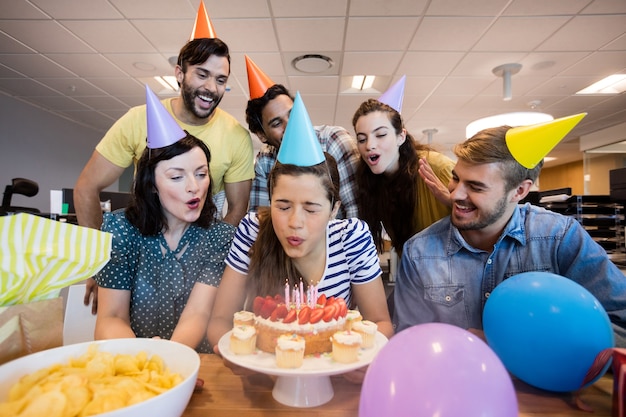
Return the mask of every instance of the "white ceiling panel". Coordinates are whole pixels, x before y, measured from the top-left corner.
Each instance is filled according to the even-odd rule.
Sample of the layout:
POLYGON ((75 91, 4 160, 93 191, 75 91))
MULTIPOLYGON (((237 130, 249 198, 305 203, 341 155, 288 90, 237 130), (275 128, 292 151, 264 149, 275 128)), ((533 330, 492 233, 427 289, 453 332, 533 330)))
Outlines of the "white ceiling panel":
MULTIPOLYGON (((626 95, 579 97, 572 96, 579 89, 607 75, 626 71, 626 1, 622 0, 315 0, 204 0, 217 34, 229 45, 232 57, 229 90, 219 105, 246 126, 245 113, 248 91, 244 54, 248 54, 275 82, 286 84, 294 94, 300 90, 316 124, 341 124, 352 133, 351 119, 358 105, 365 99, 378 96, 403 75, 407 76, 403 114, 406 125, 418 139, 425 139, 424 129, 437 128, 432 144, 445 149, 464 138, 465 126, 470 120, 506 111, 542 110, 559 116, 586 111, 590 113, 571 135, 587 134, 622 123, 626 118, 626 95), (292 66, 293 59, 304 54, 326 54, 335 64, 321 73, 305 73, 292 66), (513 100, 502 101, 503 79, 492 72, 493 68, 508 63, 522 64, 520 72, 511 76, 513 100), (377 75, 373 89, 358 93, 350 87, 350 79, 356 74, 377 75)), ((176 56, 190 35, 200 0, 4 0, 0 17, 0 92, 104 133, 129 107, 145 103, 145 83, 164 97, 178 95, 174 92, 167 92, 151 78, 155 75, 173 75, 174 69, 167 59, 176 56)), ((561 158, 546 165, 571 162, 572 152, 564 149, 561 158)))

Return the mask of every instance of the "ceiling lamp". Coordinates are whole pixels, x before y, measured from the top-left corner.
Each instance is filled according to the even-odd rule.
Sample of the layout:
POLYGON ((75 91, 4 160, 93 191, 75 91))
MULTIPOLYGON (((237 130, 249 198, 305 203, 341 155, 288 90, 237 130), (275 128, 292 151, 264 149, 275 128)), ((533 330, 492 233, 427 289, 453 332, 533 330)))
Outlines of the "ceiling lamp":
POLYGON ((511 75, 518 73, 522 67, 522 64, 512 63, 508 63, 495 67, 492 71, 495 75, 503 78, 503 101, 510 101, 512 98, 511 79, 511 75))
POLYGON ((371 75, 355 75, 352 82, 351 87, 358 90, 364 90, 368 89, 372 87, 375 79, 375 76, 371 75))
POLYGON ((301 72, 308 73, 321 73, 330 69, 334 65, 334 61, 329 57, 325 55, 317 54, 305 54, 296 57, 292 60, 292 64, 294 68, 301 72))
POLYGON ((426 135, 427 140, 427 144, 432 144, 432 142, 434 134, 438 133, 438 130, 434 128, 429 128, 431 129, 426 129, 421 132, 426 135))
POLYGON ((537 112, 511 112, 487 117, 476 120, 468 124, 466 128, 466 138, 470 138, 483 129, 507 125, 513 127, 530 125, 553 120, 553 116, 545 113, 537 112))

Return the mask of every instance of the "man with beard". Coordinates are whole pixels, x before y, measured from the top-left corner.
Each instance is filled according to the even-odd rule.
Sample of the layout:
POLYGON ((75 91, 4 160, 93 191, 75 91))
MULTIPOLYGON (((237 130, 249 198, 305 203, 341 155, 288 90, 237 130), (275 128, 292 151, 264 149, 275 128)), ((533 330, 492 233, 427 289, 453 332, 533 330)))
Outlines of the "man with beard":
MULTIPOLYGON (((218 38, 197 38, 190 41, 181 49, 174 74, 180 87, 180 96, 161 101, 167 110, 184 130, 206 143, 210 147, 212 158, 210 169, 214 195, 224 190, 228 208, 223 220, 236 226, 247 211, 252 179, 254 174, 252 141, 249 132, 229 114, 217 107, 225 92, 230 71, 230 58, 228 46, 218 38)), ((99 195, 102 190, 115 182, 132 162, 136 164, 146 146, 147 129, 146 116, 146 105, 133 107, 110 128, 98 145, 80 175, 74 189, 74 202, 79 225, 99 229, 102 223, 102 214, 99 195)), ((90 288, 95 285, 90 278, 85 301, 89 300, 90 288)), ((93 313, 97 306, 94 298, 93 313)))
MULTIPOLYGON (((518 204, 525 198, 540 172, 545 154, 538 156, 536 162, 523 165, 512 144, 514 128, 504 126, 484 130, 454 148, 458 160, 453 170, 449 187, 452 204, 451 215, 430 226, 406 242, 396 282, 394 321, 396 333, 416 324, 431 322, 447 323, 481 334, 483 309, 490 294, 504 279, 520 273, 534 271, 551 272, 571 279, 584 287, 596 297, 606 310, 612 322, 617 346, 626 347, 626 280, 623 273, 610 261, 604 249, 594 241, 575 218, 563 215, 528 204, 518 204)), ((521 139, 525 143, 524 152, 532 152, 534 140, 546 140, 545 135, 532 132, 521 139)), ((556 139, 556 144, 573 126, 556 139)))

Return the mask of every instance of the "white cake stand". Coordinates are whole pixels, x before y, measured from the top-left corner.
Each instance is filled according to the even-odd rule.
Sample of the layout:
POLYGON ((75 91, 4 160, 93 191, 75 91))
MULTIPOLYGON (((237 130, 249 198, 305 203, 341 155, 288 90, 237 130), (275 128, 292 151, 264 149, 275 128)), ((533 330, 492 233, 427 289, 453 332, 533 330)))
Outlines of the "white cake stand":
POLYGON ((350 364, 343 364, 335 362, 329 354, 317 356, 310 355, 305 358, 301 367, 296 369, 277 368, 276 364, 275 355, 259 351, 250 355, 235 355, 229 348, 230 331, 220 339, 218 345, 220 354, 225 358, 235 364, 252 370, 277 377, 272 393, 275 400, 287 406, 304 408, 319 406, 331 400, 334 394, 330 376, 345 373, 366 366, 373 360, 377 353, 387 342, 387 338, 380 332, 376 334, 374 347, 367 349, 360 349, 358 361, 350 364))

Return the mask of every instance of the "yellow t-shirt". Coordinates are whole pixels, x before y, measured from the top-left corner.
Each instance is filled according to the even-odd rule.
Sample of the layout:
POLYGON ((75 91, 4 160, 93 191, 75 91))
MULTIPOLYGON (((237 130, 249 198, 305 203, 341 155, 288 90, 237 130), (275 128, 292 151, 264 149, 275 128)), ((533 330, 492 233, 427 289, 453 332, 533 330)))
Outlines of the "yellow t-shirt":
MULTIPOLYGON (((424 229, 440 219, 451 214, 451 208, 439 202, 428 188, 421 176, 418 181, 416 195, 418 208, 415 212, 415 228, 414 232, 416 233, 424 229)), ((438 152, 430 151, 425 155, 426 159, 432 168, 434 173, 446 187, 449 183, 451 178, 451 172, 455 164, 450 158, 438 152)))
MULTIPOLYGON (((231 183, 254 179, 253 149, 250 134, 234 117, 217 107, 209 123, 201 126, 190 125, 182 122, 175 117, 171 105, 172 97, 161 101, 165 107, 183 129, 205 142, 209 148, 211 153, 210 171, 213 183, 213 193, 216 194, 224 189, 224 183, 231 183)), ((142 105, 130 109, 127 113, 115 122, 95 148, 101 155, 112 163, 123 168, 136 164, 146 146, 147 133, 146 106, 142 105)))

